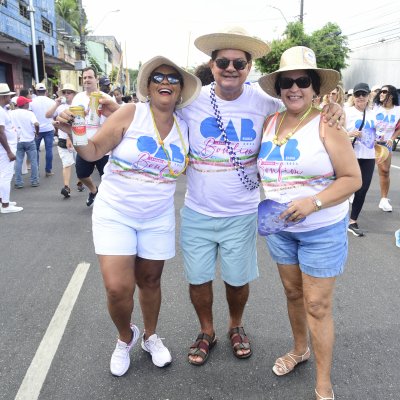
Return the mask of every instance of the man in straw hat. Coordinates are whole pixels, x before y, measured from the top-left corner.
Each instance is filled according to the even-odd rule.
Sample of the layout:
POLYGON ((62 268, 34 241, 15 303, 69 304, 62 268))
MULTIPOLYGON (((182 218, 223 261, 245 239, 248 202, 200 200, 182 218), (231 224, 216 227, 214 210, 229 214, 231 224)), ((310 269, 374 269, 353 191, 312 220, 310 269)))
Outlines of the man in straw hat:
POLYGON ((243 328, 242 315, 249 296, 249 282, 258 277, 256 246, 257 208, 260 198, 258 187, 256 160, 260 145, 262 126, 266 116, 277 111, 281 106, 281 102, 269 96, 254 86, 244 84, 252 66, 252 60, 268 54, 269 44, 248 35, 242 28, 232 28, 223 32, 205 35, 195 39, 195 47, 211 57, 209 63, 215 82, 203 87, 200 96, 180 112, 189 125, 190 163, 187 172, 187 190, 184 207, 181 212, 181 244, 191 300, 200 322, 200 333, 189 351, 188 359, 191 364, 202 365, 207 359, 210 351, 216 342, 212 311, 213 299, 212 281, 215 277, 215 266, 218 252, 221 260, 221 276, 225 283, 229 312, 229 335, 234 356, 241 359, 250 357, 252 353, 250 342, 243 328))
POLYGON ((24 208, 16 206, 16 202, 9 202, 11 188, 10 186, 14 170, 14 163, 16 158, 15 154, 17 145, 17 134, 14 128, 8 111, 6 111, 6 107, 9 103, 11 98, 15 93, 10 91, 9 86, 5 83, 0 83, 0 199, 1 207, 0 211, 2 214, 20 212, 24 208))

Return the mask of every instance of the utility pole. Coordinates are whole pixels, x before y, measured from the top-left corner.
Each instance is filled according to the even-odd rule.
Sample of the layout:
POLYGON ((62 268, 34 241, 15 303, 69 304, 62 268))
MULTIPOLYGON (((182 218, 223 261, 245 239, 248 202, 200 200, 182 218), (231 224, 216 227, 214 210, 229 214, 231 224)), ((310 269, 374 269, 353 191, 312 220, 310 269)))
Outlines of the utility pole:
POLYGON ((34 16, 35 10, 33 6, 33 0, 29 0, 29 6, 27 10, 29 12, 30 16, 31 31, 32 45, 32 56, 33 60, 34 74, 35 84, 39 83, 38 63, 37 60, 36 44, 35 25, 34 16))
POLYGON ((80 46, 79 51, 81 58, 81 60, 86 60, 86 52, 87 54, 86 48, 84 30, 84 15, 82 5, 82 0, 78 0, 78 8, 80 16, 79 23, 80 42, 80 46))
POLYGON ((303 25, 303 17, 304 13, 303 15, 304 7, 304 0, 301 0, 300 3, 300 21, 303 25))

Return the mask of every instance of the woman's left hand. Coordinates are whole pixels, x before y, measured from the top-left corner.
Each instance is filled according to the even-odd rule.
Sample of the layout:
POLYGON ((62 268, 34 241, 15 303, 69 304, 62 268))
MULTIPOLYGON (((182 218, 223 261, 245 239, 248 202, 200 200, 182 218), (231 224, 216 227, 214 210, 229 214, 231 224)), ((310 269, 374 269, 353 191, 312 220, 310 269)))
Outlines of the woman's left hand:
POLYGON ((343 109, 339 104, 335 103, 329 103, 323 107, 322 112, 323 122, 328 122, 329 126, 333 126, 336 122, 337 126, 337 129, 341 129, 343 125, 345 116, 343 109))
POLYGON ((316 210, 312 198, 308 197, 309 198, 304 198, 291 201, 288 205, 287 210, 280 214, 280 219, 286 219, 290 221, 297 221, 309 215, 316 210))

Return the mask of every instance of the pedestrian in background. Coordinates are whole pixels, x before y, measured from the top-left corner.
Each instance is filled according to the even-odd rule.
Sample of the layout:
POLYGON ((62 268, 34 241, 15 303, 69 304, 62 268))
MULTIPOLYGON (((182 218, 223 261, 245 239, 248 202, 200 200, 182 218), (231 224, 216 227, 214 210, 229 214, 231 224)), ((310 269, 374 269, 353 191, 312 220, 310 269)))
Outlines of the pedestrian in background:
MULTIPOLYGON (((66 198, 70 198, 71 190, 70 186, 72 167, 75 163, 76 153, 72 144, 72 142, 67 133, 62 130, 62 128, 58 128, 58 137, 57 150, 63 166, 62 174, 63 180, 63 186, 60 193, 66 198)), ((67 83, 63 85, 62 89, 57 92, 58 97, 56 98, 55 103, 46 113, 46 117, 54 119, 63 111, 71 106, 73 99, 77 92, 74 85, 67 83)), ((78 191, 83 191, 84 187, 80 180, 77 184, 78 191)))
POLYGON ((30 181, 32 187, 39 187, 38 157, 35 139, 39 134, 39 123, 34 113, 29 110, 29 105, 32 101, 32 100, 22 96, 18 96, 16 104, 18 108, 10 113, 12 121, 17 132, 18 140, 17 147, 15 173, 15 188, 19 189, 24 187, 23 173, 22 168, 24 159, 26 155, 30 163, 31 172, 30 181))
POLYGON ((380 91, 375 97, 374 101, 376 108, 376 118, 375 122, 376 132, 378 139, 377 143, 386 146, 389 151, 389 155, 386 160, 378 164, 378 168, 380 184, 381 198, 379 203, 379 207, 382 211, 391 212, 393 208, 388 197, 390 186, 390 173, 392 154, 392 148, 394 140, 400 135, 400 110, 399 101, 396 88, 391 85, 383 85, 380 91))
POLYGON ((351 139, 361 172, 362 178, 362 185, 360 189, 355 192, 352 204, 348 230, 349 232, 358 237, 364 236, 364 232, 358 227, 358 217, 361 211, 372 180, 375 164, 375 151, 374 147, 376 138, 375 121, 375 116, 376 112, 369 107, 369 99, 370 91, 368 83, 357 83, 353 90, 354 106, 345 108, 346 120, 345 125, 348 135, 351 139))
POLYGON ((47 91, 46 86, 42 83, 38 83, 35 87, 37 95, 33 99, 30 107, 39 122, 39 133, 35 140, 38 154, 38 166, 40 166, 39 159, 40 146, 43 138, 45 145, 45 170, 46 178, 55 174, 52 171, 53 153, 54 133, 54 129, 51 118, 46 118, 45 115, 48 109, 54 105, 54 101, 47 96, 47 91))
MULTIPOLYGON (((119 333, 119 338, 110 363, 111 373, 116 376, 124 376, 130 365, 130 351, 139 337, 139 328, 132 324, 133 298, 136 284, 139 290, 139 299, 142 311, 144 327, 141 346, 143 350, 150 354, 155 365, 162 368, 172 362, 171 355, 156 332, 161 302, 161 277, 165 261, 175 256, 175 220, 174 195, 177 178, 186 170, 188 147, 188 128, 185 122, 174 113, 175 108, 185 107, 196 98, 202 85, 194 75, 190 74, 165 57, 157 56, 142 65, 137 78, 138 89, 137 94, 142 103, 130 104, 121 107, 109 99, 105 99, 120 110, 111 115, 86 146, 76 146, 78 153, 83 159, 96 160, 110 151, 110 158, 105 170, 93 210, 93 237, 107 294, 109 313, 119 333)), ((67 111, 58 118, 64 123, 72 116, 67 111)))
POLYGON ((2 214, 19 212, 24 208, 16 206, 16 202, 11 202, 10 200, 11 182, 14 172, 15 155, 17 146, 17 132, 13 126, 7 105, 9 104, 12 95, 15 95, 15 92, 10 91, 9 86, 5 83, 0 83, 0 199, 1 207, 0 211, 2 214))
POLYGON ((274 362, 273 371, 278 376, 289 374, 297 365, 309 359, 308 334, 310 333, 316 364, 316 381, 315 392, 317 400, 334 400, 331 379, 331 368, 334 339, 334 330, 332 314, 333 293, 336 277, 343 272, 348 250, 347 229, 348 197, 361 186, 361 174, 352 148, 346 134, 321 122, 321 113, 312 106, 313 95, 323 92, 330 92, 337 85, 340 75, 335 70, 318 68, 314 52, 310 49, 302 46, 295 46, 282 53, 279 70, 259 78, 260 87, 269 95, 281 98, 287 109, 267 119, 264 125, 264 134, 258 158, 258 169, 266 198, 288 206, 280 215, 280 219, 299 223, 281 230, 266 237, 268 248, 271 256, 277 264, 286 297, 289 318, 294 340, 294 348, 274 362))

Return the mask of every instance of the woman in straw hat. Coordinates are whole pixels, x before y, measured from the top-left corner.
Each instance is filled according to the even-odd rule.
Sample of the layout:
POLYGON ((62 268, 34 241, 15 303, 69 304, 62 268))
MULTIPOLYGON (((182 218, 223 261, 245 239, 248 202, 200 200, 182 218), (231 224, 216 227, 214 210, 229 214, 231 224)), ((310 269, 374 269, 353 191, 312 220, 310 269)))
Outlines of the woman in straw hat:
MULTIPOLYGON (((268 54, 269 46, 264 41, 250 36, 240 27, 233 27, 223 31, 200 36, 195 41, 195 46, 210 57, 209 64, 214 80, 211 84, 204 86, 198 98, 191 104, 179 111, 189 126, 190 134, 189 166, 187 173, 187 190, 184 207, 181 211, 181 244, 191 300, 199 320, 200 332, 189 350, 188 360, 191 364, 199 366, 204 364, 217 340, 213 320, 213 281, 216 275, 216 261, 219 255, 221 262, 221 276, 225 284, 227 302, 229 306, 228 335, 233 355, 242 360, 252 355, 250 341, 244 329, 242 318, 249 295, 249 283, 258 277, 256 249, 257 207, 260 198, 256 162, 260 144, 262 127, 266 115, 279 110, 282 102, 265 94, 255 85, 245 85, 254 60, 268 54)), ((333 105, 331 114, 339 108, 333 105)))
MULTIPOLYGON (((187 165, 188 139, 188 129, 186 123, 174 113, 175 109, 187 105, 197 97, 202 85, 198 78, 182 69, 165 57, 157 56, 142 64, 137 79, 137 96, 143 103, 130 103, 113 113, 86 146, 77 146, 76 150, 86 160, 96 160, 111 151, 93 209, 93 233, 95 249, 98 256, 107 294, 109 313, 119 332, 119 338, 111 359, 110 367, 112 375, 123 376, 130 366, 130 351, 139 337, 139 328, 131 323, 135 285, 139 287, 139 296, 144 322, 144 330, 141 346, 146 352, 150 353, 154 364, 161 368, 171 363, 171 355, 156 332, 156 328, 161 302, 160 280, 165 260, 175 256, 175 222, 174 195, 177 179, 185 170, 187 165)), ((66 111, 57 118, 61 123, 73 120, 72 114, 66 111)))
MULTIPOLYGON (((66 198, 70 198, 71 188, 70 190, 71 171, 72 167, 75 163, 76 153, 73 147, 72 142, 67 133, 60 129, 58 131, 58 153, 62 162, 63 169, 62 173, 63 177, 63 186, 60 193, 66 198)), ((57 93, 58 97, 55 99, 55 103, 45 114, 46 118, 55 118, 65 110, 70 107, 77 91, 74 85, 67 83, 65 83, 61 89, 57 93)), ((79 180, 78 185, 78 190, 84 188, 83 184, 79 180)))
POLYGON ((334 398, 330 377, 334 336, 332 313, 332 301, 335 279, 343 270, 347 254, 347 226, 348 196, 361 186, 360 171, 352 148, 346 134, 342 131, 321 123, 320 111, 312 107, 313 96, 321 92, 328 93, 337 86, 339 73, 333 70, 317 68, 314 52, 309 48, 298 46, 286 50, 281 57, 279 70, 259 79, 259 83, 262 89, 272 96, 281 98, 286 107, 286 111, 277 113, 266 120, 258 162, 258 169, 266 197, 287 206, 279 217, 288 221, 290 226, 268 236, 266 240, 271 256, 277 263, 287 300, 288 312, 294 339, 294 348, 274 362, 273 371, 278 376, 289 374, 299 363, 306 361, 310 356, 308 344, 308 331, 310 332, 316 363, 316 396, 318 400, 334 398))
POLYGON ((353 90, 354 106, 345 108, 346 118, 346 128, 351 139, 361 172, 362 176, 362 186, 359 190, 355 192, 352 202, 348 231, 358 237, 364 236, 364 232, 359 227, 357 221, 365 200, 373 175, 375 164, 375 151, 374 147, 376 138, 375 122, 375 117, 376 111, 369 108, 368 104, 369 100, 370 90, 368 84, 360 82, 355 85, 353 90))
POLYGON ((379 203, 379 207, 382 211, 391 212, 393 208, 388 197, 390 185, 390 173, 392 154, 393 141, 400 135, 400 111, 399 100, 396 88, 391 85, 383 85, 380 91, 375 97, 374 101, 376 110, 376 118, 375 122, 378 138, 378 144, 386 146, 389 151, 389 155, 386 160, 378 164, 378 168, 380 184, 381 199, 379 203))

